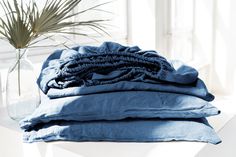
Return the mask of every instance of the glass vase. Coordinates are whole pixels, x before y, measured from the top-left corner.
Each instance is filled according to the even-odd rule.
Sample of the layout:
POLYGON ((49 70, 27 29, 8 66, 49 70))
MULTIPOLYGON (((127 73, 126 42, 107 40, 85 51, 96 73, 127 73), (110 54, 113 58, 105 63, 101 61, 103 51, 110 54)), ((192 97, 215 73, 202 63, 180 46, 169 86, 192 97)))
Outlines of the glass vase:
POLYGON ((27 58, 27 54, 28 50, 26 49, 16 49, 16 58, 11 67, 9 68, 7 76, 6 95, 6 100, 8 113, 11 118, 18 121, 29 115, 33 113, 33 111, 37 108, 40 103, 40 92, 38 87, 36 83, 36 77, 34 73, 34 68, 32 63, 27 58))

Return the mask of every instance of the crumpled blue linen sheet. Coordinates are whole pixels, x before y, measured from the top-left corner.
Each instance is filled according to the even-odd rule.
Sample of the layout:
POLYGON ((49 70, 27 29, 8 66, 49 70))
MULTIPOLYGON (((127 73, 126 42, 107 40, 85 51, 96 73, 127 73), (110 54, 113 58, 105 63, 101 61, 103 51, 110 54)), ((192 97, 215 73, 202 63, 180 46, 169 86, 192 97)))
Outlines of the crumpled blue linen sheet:
POLYGON ((42 70, 37 82, 42 91, 51 98, 57 98, 70 96, 108 92, 133 90, 156 91, 170 92, 186 94, 197 96, 211 102, 214 98, 214 96, 208 92, 204 82, 198 78, 198 72, 193 68, 183 64, 179 61, 173 61, 169 62, 155 51, 142 51, 138 46, 131 47, 123 46, 119 44, 111 42, 104 42, 100 47, 84 46, 79 46, 69 50, 60 50, 56 51, 47 58, 43 65, 42 70))
POLYGON ((167 141, 196 141, 217 144, 221 142, 214 130, 208 123, 205 117, 217 115, 221 112, 209 103, 215 98, 207 89, 203 81, 198 78, 198 73, 195 69, 184 64, 178 61, 168 61, 163 57, 154 51, 143 51, 136 46, 130 47, 111 42, 105 42, 100 47, 90 46, 79 46, 69 50, 58 50, 51 54, 44 63, 39 77, 37 81, 38 85, 47 98, 43 100, 39 108, 37 108, 33 114, 27 117, 20 122, 20 127, 24 130, 23 137, 24 142, 53 141, 63 140, 66 141, 103 141, 126 142, 144 142, 167 141))

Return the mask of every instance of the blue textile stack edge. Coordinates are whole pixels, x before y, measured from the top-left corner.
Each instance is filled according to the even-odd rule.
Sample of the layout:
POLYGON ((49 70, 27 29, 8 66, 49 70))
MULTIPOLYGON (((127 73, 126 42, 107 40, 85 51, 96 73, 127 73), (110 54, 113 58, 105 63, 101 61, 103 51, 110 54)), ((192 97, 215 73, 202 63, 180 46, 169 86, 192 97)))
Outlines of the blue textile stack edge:
POLYGON ((57 141, 61 140, 70 141, 102 141, 125 142, 150 142, 173 141, 192 141, 205 142, 216 144, 222 142, 207 121, 206 117, 217 115, 221 112, 209 102, 215 98, 207 89, 203 81, 198 78, 198 71, 191 67, 186 65, 179 61, 168 61, 155 51, 144 51, 136 46, 131 47, 112 42, 104 42, 101 46, 97 47, 93 46, 80 46, 64 50, 58 50, 51 54, 44 63, 39 77, 37 82, 40 88, 46 97, 32 115, 28 116, 20 122, 20 126, 24 130, 23 137, 24 142, 51 141, 57 141))

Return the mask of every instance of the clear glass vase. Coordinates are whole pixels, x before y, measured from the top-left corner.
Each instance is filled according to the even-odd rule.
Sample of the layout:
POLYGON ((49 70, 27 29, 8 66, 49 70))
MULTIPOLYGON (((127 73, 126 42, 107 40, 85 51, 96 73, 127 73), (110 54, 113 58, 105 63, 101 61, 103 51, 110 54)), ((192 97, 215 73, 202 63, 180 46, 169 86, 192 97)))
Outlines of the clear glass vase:
POLYGON ((31 62, 27 58, 27 49, 16 49, 16 58, 11 67, 9 68, 7 77, 6 94, 6 100, 8 113, 11 118, 18 121, 31 114, 37 108, 40 103, 40 92, 38 87, 36 83, 36 77, 34 73, 34 68, 31 62))

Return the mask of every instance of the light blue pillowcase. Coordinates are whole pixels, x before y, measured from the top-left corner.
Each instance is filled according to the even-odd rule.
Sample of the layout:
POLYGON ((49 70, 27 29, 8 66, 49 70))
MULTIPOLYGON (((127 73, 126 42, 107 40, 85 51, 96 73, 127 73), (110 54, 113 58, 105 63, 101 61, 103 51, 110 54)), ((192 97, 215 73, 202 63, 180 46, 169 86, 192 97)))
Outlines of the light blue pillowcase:
POLYGON ((54 99, 46 99, 34 113, 26 118, 19 123, 23 129, 28 129, 33 127, 38 124, 43 123, 47 123, 51 121, 60 120, 68 120, 79 121, 102 120, 117 120, 124 119, 129 117, 138 118, 197 118, 211 116, 219 114, 220 112, 217 108, 213 106, 208 102, 194 96, 171 93, 157 92, 133 91, 128 91, 124 92, 117 92, 94 94, 81 96, 77 96, 54 99))
POLYGON ((125 142, 146 142, 169 141, 193 141, 206 142, 214 144, 220 143, 221 141, 213 129, 209 125, 205 118, 198 119, 183 119, 185 120, 177 119, 179 120, 169 119, 164 120, 156 119, 148 119, 150 120, 138 119, 140 120, 129 119, 118 121, 99 121, 83 122, 79 122, 57 121, 42 125, 34 130, 24 132, 23 137, 24 142, 28 142, 49 141, 57 141, 61 140, 66 141, 102 141, 125 142))

